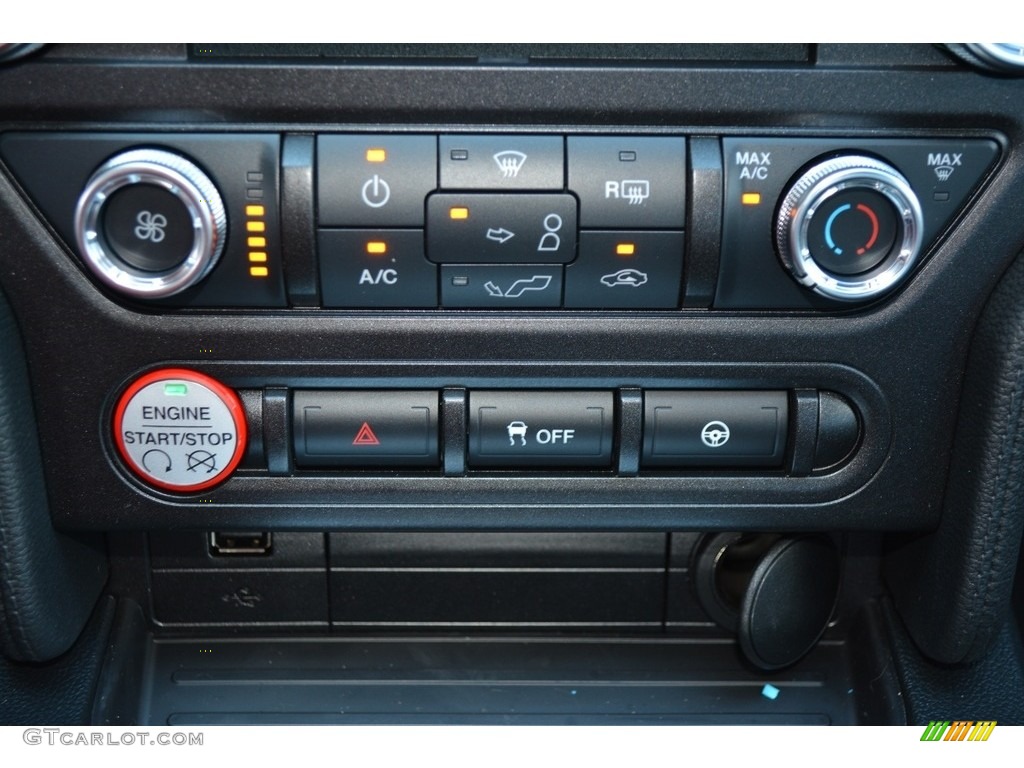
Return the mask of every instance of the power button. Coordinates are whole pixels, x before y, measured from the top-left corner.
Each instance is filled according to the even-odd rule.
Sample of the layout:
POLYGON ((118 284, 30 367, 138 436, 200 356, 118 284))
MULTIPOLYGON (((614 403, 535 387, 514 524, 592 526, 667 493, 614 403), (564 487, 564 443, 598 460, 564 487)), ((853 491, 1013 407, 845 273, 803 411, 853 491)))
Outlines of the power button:
POLYGON ((209 376, 185 369, 168 368, 148 373, 132 383, 119 399, 114 413, 113 434, 118 451, 132 472, 147 484, 161 489, 182 492, 200 491, 226 480, 238 465, 245 451, 247 431, 243 405, 235 392, 209 376))

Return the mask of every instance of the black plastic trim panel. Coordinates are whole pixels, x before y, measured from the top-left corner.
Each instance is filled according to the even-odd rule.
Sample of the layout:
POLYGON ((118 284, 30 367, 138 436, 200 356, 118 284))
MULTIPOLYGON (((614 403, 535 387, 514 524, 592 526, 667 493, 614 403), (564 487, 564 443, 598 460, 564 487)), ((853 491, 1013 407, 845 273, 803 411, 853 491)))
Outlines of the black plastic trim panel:
MULTIPOLYGON (((461 528, 572 528, 583 524, 605 528, 659 529, 672 520, 687 526, 775 528, 861 526, 851 509, 833 501, 862 493, 885 458, 892 435, 888 405, 875 384, 856 371, 837 365, 674 365, 651 363, 622 366, 580 363, 572 367, 571 378, 558 366, 525 363, 509 368, 478 363, 344 364, 240 364, 180 361, 166 365, 196 367, 233 387, 246 388, 270 384, 274 404, 284 395, 283 387, 310 389, 440 389, 455 382, 470 389, 623 389, 626 396, 637 387, 652 389, 775 389, 818 386, 845 394, 861 415, 865 440, 852 460, 835 471, 796 479, 779 470, 696 469, 687 471, 641 470, 638 477, 617 477, 609 471, 563 470, 475 471, 461 478, 462 468, 451 454, 444 458, 449 470, 306 471, 284 478, 280 446, 273 440, 265 441, 274 472, 241 471, 224 485, 197 496, 183 497, 151 490, 128 475, 116 456, 109 429, 114 397, 107 400, 96 443, 81 447, 81 466, 92 451, 104 451, 113 476, 93 479, 118 512, 109 516, 96 509, 74 512, 63 521, 76 528, 229 527, 244 519, 247 527, 304 529, 370 527, 431 529, 454 525, 461 528)), ((461 428, 450 401, 459 390, 447 390, 446 428, 461 428)), ((281 420, 276 403, 265 416, 265 425, 281 420)), ((910 517, 892 521, 895 528, 919 522, 910 517)))
MULTIPOLYGON (((1004 152, 984 191, 941 240, 909 283, 885 302, 836 314, 705 311, 695 306, 673 312, 632 313, 328 312, 305 308, 263 313, 171 311, 161 316, 119 307, 91 284, 6 175, 0 183, 0 279, 24 331, 54 522, 61 528, 150 528, 238 524, 315 529, 342 527, 453 528, 797 528, 930 529, 938 525, 966 353, 972 328, 988 295, 1024 240, 1018 197, 1024 168, 1020 82, 939 65, 941 57, 893 67, 833 56, 828 66, 622 67, 453 66, 255 66, 232 63, 97 63, 39 58, 0 71, 1 130, 259 132, 294 134, 354 130, 601 133, 707 136, 998 137, 1004 152), (172 360, 218 375, 243 388, 284 387, 297 380, 319 386, 397 387, 416 381, 440 388, 500 383, 503 388, 694 386, 772 385, 782 389, 832 389, 855 399, 868 391, 829 380, 829 370, 868 380, 888 413, 884 436, 875 443, 869 422, 863 449, 848 466, 817 478, 742 475, 602 477, 554 474, 400 478, 383 471, 360 477, 288 477, 287 424, 264 413, 264 439, 279 478, 246 469, 203 502, 163 498, 124 480, 103 444, 109 400, 129 376, 172 360), (298 479, 309 503, 271 506, 298 479)), ((714 244, 697 240, 690 276, 698 287, 714 272, 714 244)), ((310 296, 308 267, 294 274, 293 296, 310 296)), ((689 214, 696 229, 714 222, 711 205, 689 214)), ((301 173, 286 178, 285 203, 291 190, 309 194, 301 173)))

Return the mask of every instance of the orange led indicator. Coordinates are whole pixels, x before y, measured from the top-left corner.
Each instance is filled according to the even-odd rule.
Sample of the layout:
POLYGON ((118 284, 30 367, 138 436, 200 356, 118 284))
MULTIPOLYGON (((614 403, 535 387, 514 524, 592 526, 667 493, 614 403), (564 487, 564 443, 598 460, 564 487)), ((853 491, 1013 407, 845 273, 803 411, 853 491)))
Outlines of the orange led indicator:
MULTIPOLYGON (((248 253, 248 260, 250 264, 265 265, 268 261, 268 253, 264 250, 268 242, 264 236, 250 234, 247 238, 247 246, 251 249, 248 253)), ((247 218, 246 229, 248 233, 262 233, 266 231, 266 223, 261 220, 265 213, 265 206, 261 204, 248 204, 244 207, 247 218)), ((249 273, 252 277, 264 278, 269 276, 268 266, 250 266, 249 273)))
POLYGON ((631 243, 620 243, 616 245, 616 254, 620 256, 631 256, 635 254, 635 244, 631 243))
POLYGON ((761 194, 756 192, 749 192, 741 194, 741 203, 744 205, 759 205, 761 201, 761 194))
POLYGON ((376 163, 381 163, 386 161, 386 150, 382 148, 371 148, 366 150, 365 158, 367 162, 376 163))
POLYGON ((450 210, 450 218, 453 220, 464 220, 469 218, 469 210, 465 207, 452 207, 450 210))
POLYGON ((369 241, 366 245, 366 250, 367 254, 376 255, 381 255, 387 253, 387 244, 382 241, 369 241))

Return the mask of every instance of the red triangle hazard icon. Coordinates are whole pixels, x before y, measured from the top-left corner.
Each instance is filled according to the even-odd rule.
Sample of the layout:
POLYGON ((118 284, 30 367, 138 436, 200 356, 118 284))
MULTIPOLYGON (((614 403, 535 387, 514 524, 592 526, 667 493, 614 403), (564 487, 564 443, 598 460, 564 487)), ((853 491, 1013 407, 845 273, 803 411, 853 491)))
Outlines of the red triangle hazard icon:
POLYGON ((380 445, 380 441, 374 433, 372 429, 366 421, 365 421, 352 442, 353 445, 380 445))

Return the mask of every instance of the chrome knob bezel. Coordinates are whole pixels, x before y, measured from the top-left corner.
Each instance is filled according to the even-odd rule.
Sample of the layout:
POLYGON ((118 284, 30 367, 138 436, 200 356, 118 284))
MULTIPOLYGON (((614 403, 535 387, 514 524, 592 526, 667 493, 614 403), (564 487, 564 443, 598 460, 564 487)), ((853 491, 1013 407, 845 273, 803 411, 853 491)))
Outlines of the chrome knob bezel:
POLYGON ((893 289, 905 279, 921 254, 923 241, 923 215, 919 200, 908 182, 897 170, 885 163, 867 156, 847 155, 823 161, 804 172, 790 188, 779 207, 776 219, 775 241, 780 259, 798 282, 827 297, 843 301, 863 301, 883 295, 893 289), (900 224, 900 235, 890 252, 878 265, 864 273, 856 275, 839 275, 824 268, 815 260, 809 246, 809 228, 814 217, 824 203, 842 190, 871 190, 884 196, 892 205, 900 224))
POLYGON ((175 295, 198 283, 215 266, 223 252, 227 235, 227 221, 223 201, 213 182, 192 162, 174 153, 156 149, 136 149, 116 155, 101 166, 88 181, 80 197, 75 211, 74 228, 77 244, 85 263, 100 280, 118 292, 135 298, 154 299, 175 295), (125 262, 107 242, 102 231, 102 211, 110 196, 123 188, 139 184, 147 184, 163 189, 179 200, 186 209, 193 231, 193 244, 186 258, 171 269, 159 272, 142 270, 125 262))

